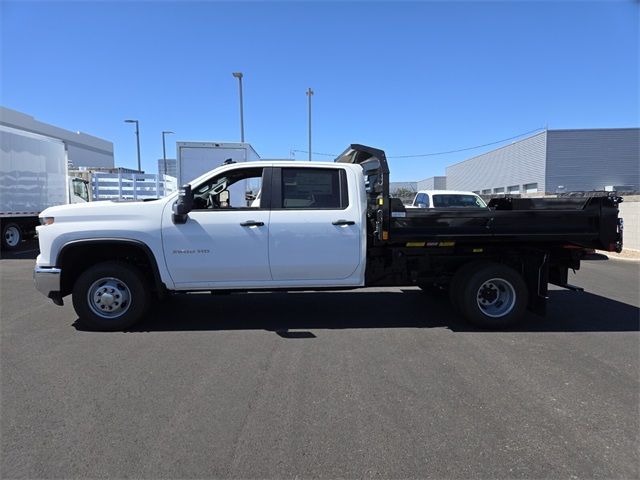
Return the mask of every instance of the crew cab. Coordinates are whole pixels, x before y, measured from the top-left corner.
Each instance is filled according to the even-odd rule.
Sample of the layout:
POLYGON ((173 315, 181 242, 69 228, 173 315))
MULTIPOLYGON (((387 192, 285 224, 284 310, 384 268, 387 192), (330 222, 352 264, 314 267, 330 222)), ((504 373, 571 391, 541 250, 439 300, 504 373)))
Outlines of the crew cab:
POLYGON ((412 203, 408 208, 487 208, 487 205, 482 198, 473 192, 449 190, 419 190, 416 194, 412 203))
POLYGON ((60 306, 68 294, 81 321, 91 328, 103 330, 126 329, 143 317, 150 303, 179 292, 344 289, 371 286, 419 286, 426 292, 448 290, 454 307, 466 318, 477 325, 492 328, 509 326, 521 318, 526 310, 544 314, 548 282, 569 288, 566 270, 579 268, 581 260, 593 257, 593 249, 622 250, 622 222, 617 218, 619 198, 614 196, 562 199, 498 199, 485 208, 406 209, 399 199, 389 197, 389 171, 384 150, 353 144, 333 162, 258 161, 224 165, 190 182, 178 193, 150 202, 98 202, 49 208, 42 213, 38 231, 40 250, 34 273, 36 288, 60 306), (239 186, 246 192, 248 183, 258 195, 247 197, 230 194, 239 186))

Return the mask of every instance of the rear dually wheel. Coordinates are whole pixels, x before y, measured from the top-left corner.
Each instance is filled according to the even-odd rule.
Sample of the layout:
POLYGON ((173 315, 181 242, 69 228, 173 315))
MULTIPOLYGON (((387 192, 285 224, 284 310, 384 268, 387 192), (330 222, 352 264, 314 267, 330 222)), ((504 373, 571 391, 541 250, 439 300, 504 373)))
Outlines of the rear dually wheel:
POLYGON ((528 291, 524 280, 520 274, 512 268, 498 263, 487 263, 478 266, 477 270, 473 272, 467 271, 468 276, 459 282, 459 308, 464 317, 471 323, 484 328, 501 328, 508 327, 518 322, 524 315, 528 301, 528 291))

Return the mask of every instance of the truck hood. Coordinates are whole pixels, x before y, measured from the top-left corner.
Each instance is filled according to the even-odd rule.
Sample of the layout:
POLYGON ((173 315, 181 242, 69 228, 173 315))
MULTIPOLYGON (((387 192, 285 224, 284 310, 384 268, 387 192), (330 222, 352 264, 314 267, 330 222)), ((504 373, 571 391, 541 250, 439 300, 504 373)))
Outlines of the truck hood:
POLYGON ((54 217, 56 222, 63 221, 79 221, 99 218, 102 219, 111 219, 139 217, 146 217, 152 212, 157 211, 168 202, 172 200, 169 196, 158 200, 148 201, 121 202, 115 201, 102 201, 63 205, 48 208, 39 214, 42 217, 54 217))

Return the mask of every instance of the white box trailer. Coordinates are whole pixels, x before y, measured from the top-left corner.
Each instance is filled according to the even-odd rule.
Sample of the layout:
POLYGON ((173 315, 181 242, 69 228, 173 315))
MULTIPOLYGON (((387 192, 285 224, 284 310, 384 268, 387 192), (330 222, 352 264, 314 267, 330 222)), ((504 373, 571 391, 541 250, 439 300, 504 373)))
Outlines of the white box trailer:
MULTIPOLYGON (((176 143, 177 149, 176 153, 178 182, 179 187, 191 181, 229 161, 238 162, 243 162, 260 160, 260 157, 250 144, 246 143, 222 142, 207 142, 181 141, 176 143)), ((229 187, 231 205, 238 205, 246 201, 245 197, 247 193, 257 195, 254 187, 246 182, 229 187)))
POLYGON ((34 235, 40 212, 52 206, 85 201, 78 196, 88 196, 86 185, 82 180, 69 178, 66 146, 61 140, 0 125, 0 227, 2 248, 13 249, 18 247, 22 239, 34 235), (81 195, 80 191, 84 187, 85 195, 81 195))

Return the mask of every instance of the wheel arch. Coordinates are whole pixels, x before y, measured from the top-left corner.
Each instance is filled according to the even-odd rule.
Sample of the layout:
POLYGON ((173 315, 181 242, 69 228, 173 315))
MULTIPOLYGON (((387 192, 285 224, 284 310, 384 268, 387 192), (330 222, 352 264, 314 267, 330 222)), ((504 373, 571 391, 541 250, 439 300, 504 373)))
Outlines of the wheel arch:
POLYGON ((75 281, 81 273, 91 266, 104 261, 119 260, 134 264, 140 269, 150 282, 156 295, 163 296, 168 290, 161 277, 157 260, 150 247, 141 241, 132 239, 106 238, 74 240, 64 244, 56 257, 55 266, 62 270, 61 283, 61 296, 65 296, 71 293, 75 281))

